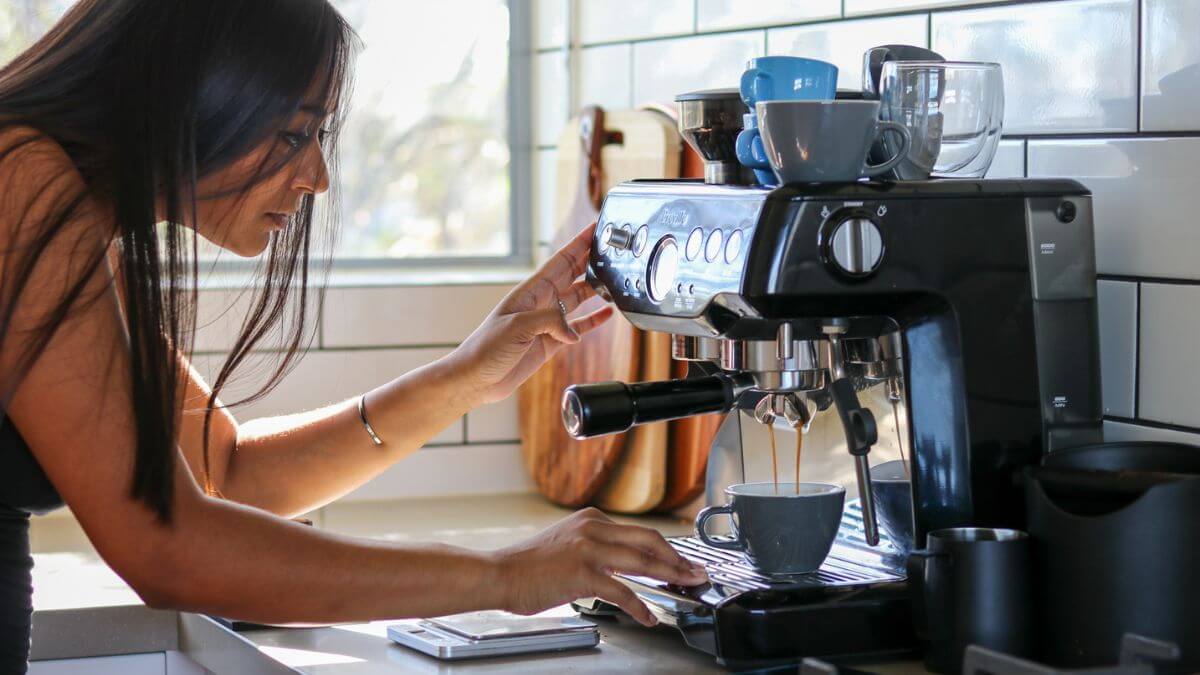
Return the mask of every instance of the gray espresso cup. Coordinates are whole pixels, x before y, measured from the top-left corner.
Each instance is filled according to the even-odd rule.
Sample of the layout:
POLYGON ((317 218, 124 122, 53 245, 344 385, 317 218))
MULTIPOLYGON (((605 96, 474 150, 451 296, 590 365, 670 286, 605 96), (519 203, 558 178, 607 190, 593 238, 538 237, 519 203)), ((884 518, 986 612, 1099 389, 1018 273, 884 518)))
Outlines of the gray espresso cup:
POLYGON ((731 485, 724 490, 730 501, 726 505, 709 507, 698 513, 695 523, 697 535, 705 544, 718 548, 743 552, 749 562, 762 572, 769 575, 791 575, 812 572, 819 568, 831 549, 841 522, 845 495, 845 489, 833 484, 803 482, 799 484, 764 482, 731 485), (733 541, 714 539, 705 531, 708 519, 721 514, 733 515, 733 541))
POLYGON ((764 148, 772 168, 782 183, 852 182, 864 177, 876 176, 889 172, 905 159, 912 141, 910 131, 901 123, 879 120, 880 105, 878 101, 856 100, 814 101, 786 100, 759 102, 756 107, 760 132, 764 148), (894 154, 880 164, 868 164, 870 148, 886 133, 894 134, 900 141, 895 144, 889 143, 886 148, 894 154))

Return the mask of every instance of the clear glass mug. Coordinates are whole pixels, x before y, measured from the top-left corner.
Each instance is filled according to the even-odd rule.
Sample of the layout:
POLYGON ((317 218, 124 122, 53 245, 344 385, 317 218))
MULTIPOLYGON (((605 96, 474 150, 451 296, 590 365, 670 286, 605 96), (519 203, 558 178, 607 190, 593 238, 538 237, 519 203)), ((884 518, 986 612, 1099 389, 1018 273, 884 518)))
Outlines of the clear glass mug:
MULTIPOLYGON (((920 180, 928 178, 979 178, 985 175, 994 157, 1001 136, 1004 110, 1004 91, 1001 67, 996 63, 970 62, 894 61, 884 63, 881 73, 879 94, 881 120, 901 123, 909 129, 912 139, 906 159, 894 169, 894 178, 905 180, 920 180)), ((884 137, 882 152, 894 155, 896 140, 884 137)))

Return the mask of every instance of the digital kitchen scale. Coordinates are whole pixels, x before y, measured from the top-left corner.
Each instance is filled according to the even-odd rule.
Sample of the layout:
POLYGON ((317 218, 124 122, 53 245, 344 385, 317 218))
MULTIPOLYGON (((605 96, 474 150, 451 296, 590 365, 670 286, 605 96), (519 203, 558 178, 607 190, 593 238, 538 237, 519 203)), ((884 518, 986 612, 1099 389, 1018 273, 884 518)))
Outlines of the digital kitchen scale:
POLYGON ((577 616, 547 616, 525 617, 497 611, 483 611, 425 620, 394 624, 388 627, 388 638, 395 642, 439 659, 451 660, 578 649, 595 647, 600 642, 596 625, 577 616))

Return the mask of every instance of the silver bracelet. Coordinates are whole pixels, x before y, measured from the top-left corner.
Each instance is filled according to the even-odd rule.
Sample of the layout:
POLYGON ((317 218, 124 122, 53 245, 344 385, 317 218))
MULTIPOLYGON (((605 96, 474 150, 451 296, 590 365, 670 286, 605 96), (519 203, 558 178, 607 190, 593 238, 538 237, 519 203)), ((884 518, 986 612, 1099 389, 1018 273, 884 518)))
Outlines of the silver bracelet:
POLYGON ((366 395, 365 393, 358 399, 358 409, 362 423, 367 432, 375 445, 379 446, 383 445, 383 442, 377 434, 367 419, 365 409, 365 401, 366 395))

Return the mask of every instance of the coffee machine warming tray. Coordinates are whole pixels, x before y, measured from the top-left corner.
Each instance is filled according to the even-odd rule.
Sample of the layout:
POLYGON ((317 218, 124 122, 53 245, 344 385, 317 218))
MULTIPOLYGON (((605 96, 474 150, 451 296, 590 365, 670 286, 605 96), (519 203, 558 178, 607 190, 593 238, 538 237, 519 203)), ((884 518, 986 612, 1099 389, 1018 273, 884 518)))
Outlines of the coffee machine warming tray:
MULTIPOLYGON (((712 548, 692 536, 667 539, 683 556, 706 567, 711 583, 695 587, 683 587, 640 576, 618 577, 637 593, 661 622, 678 628, 689 645, 713 655, 720 664, 735 668, 760 667, 792 663, 813 655, 834 662, 847 663, 912 654, 916 644, 912 629, 911 609, 906 589, 903 556, 887 542, 873 548, 864 543, 860 506, 856 500, 847 503, 838 538, 821 568, 813 573, 790 576, 766 576, 747 563, 740 552, 712 548)), ((586 613, 605 613, 600 605, 582 603, 576 607, 586 613)))

